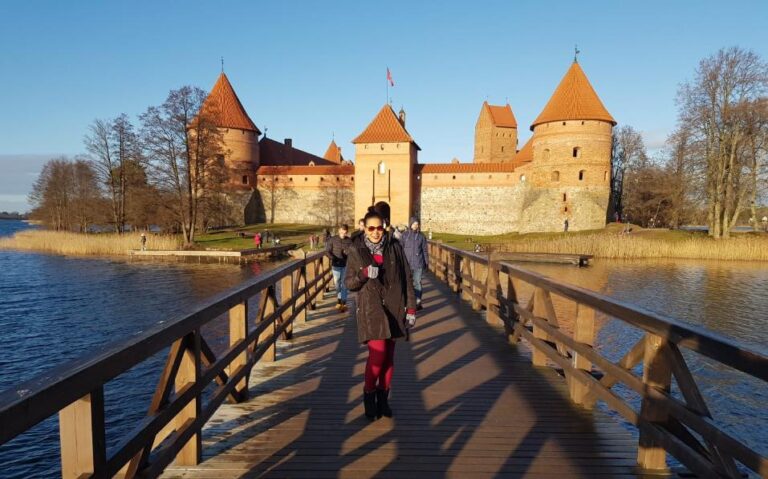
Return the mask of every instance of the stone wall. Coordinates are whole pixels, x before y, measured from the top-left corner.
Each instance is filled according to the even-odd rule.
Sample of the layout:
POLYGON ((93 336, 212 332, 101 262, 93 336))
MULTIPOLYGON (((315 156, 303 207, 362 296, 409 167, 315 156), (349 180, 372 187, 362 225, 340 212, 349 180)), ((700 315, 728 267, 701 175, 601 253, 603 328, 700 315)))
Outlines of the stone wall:
POLYGON ((419 214, 423 229, 438 232, 448 232, 460 234, 468 234, 489 235, 517 231, 519 222, 522 201, 529 188, 525 186, 438 186, 434 187, 422 187, 419 205, 419 214))
POLYGON ((350 186, 319 188, 301 188, 287 187, 271 188, 264 186, 260 183, 255 198, 256 222, 269 222, 271 218, 271 211, 274 203, 274 223, 289 223, 312 224, 327 226, 334 226, 338 223, 348 223, 351 228, 354 224, 354 189, 350 186))

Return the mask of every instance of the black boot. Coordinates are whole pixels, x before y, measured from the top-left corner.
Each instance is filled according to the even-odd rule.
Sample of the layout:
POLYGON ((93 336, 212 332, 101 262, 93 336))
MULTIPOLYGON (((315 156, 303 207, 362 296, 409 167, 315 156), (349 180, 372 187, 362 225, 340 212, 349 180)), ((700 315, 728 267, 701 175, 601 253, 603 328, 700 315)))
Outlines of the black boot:
POLYGON ((393 414, 391 409, 388 403, 389 389, 376 389, 376 396, 377 416, 380 417, 384 416, 385 417, 391 418, 393 414))
POLYGON ((376 400, 377 392, 364 392, 363 403, 364 401, 365 416, 370 420, 375 420, 377 417, 377 409, 376 400))

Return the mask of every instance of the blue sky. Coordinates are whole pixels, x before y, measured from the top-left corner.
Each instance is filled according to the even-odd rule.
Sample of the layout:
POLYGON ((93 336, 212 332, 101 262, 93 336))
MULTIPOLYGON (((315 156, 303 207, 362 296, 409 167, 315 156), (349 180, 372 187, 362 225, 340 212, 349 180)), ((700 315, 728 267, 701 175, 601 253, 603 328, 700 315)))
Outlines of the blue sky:
POLYGON ((406 107, 408 128, 421 147, 420 162, 471 161, 474 124, 483 100, 499 104, 509 101, 521 126, 521 144, 530 134, 527 127, 542 108, 572 61, 574 44, 579 44, 581 64, 606 106, 620 124, 629 124, 642 131, 651 149, 659 146, 676 121, 675 94, 679 83, 691 77, 699 60, 725 46, 740 45, 768 58, 768 2, 651 1, 449 2, 250 2, 143 1, 117 2, 26 1, 0 2, 0 209, 26 209, 25 196, 44 159, 60 154, 74 155, 83 151, 82 138, 93 118, 111 118, 122 112, 135 117, 149 106, 161 103, 169 90, 189 83, 209 90, 220 71, 219 57, 224 56, 226 72, 254 122, 272 138, 293 138, 295 146, 322 155, 333 134, 348 157, 353 153, 349 141, 363 129, 385 101, 385 69, 389 65, 397 85, 389 91, 394 108, 406 107))

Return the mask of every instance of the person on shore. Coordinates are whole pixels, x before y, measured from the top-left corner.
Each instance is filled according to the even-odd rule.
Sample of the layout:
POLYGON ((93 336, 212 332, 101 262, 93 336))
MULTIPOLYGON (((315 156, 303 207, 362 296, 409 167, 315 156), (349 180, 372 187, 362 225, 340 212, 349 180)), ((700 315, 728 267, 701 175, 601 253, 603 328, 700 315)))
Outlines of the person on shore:
POLYGON ((147 238, 145 233, 141 233, 140 239, 141 247, 141 251, 146 251, 146 248, 147 238))
POLYGON ((358 228, 356 231, 352 233, 351 238, 353 240, 360 235, 364 234, 365 228, 365 223, 363 218, 361 218, 358 222, 358 228))
POLYGON ((261 233, 257 232, 254 236, 254 244, 257 249, 261 249, 262 245, 262 238, 261 233))
POLYGON ((337 302, 336 309, 342 312, 347 312, 347 307, 346 305, 348 293, 345 283, 345 273, 349 249, 352 245, 352 241, 348 234, 348 226, 345 223, 338 228, 338 235, 331 237, 326 245, 326 251, 331 260, 332 274, 337 296, 337 302))
POLYGON ((314 250, 315 248, 315 236, 314 234, 310 234, 309 236, 309 240, 310 250, 314 250))
POLYGON ((416 300, 416 306, 417 310, 422 310, 422 281, 423 271, 428 267, 428 244, 425 236, 420 230, 420 224, 418 218, 412 217, 410 220, 410 228, 403 233, 400 240, 404 250, 406 258, 411 270, 416 300))
POLYGON ((359 341, 367 345, 368 353, 364 377, 363 402, 366 417, 370 420, 382 417, 393 417, 388 401, 393 373, 393 363, 396 339, 408 339, 410 329, 416 325, 416 303, 412 277, 402 246, 385 231, 384 218, 371 207, 364 218, 366 229, 365 234, 356 238, 349 250, 345 282, 348 289, 356 292, 356 317, 359 341))

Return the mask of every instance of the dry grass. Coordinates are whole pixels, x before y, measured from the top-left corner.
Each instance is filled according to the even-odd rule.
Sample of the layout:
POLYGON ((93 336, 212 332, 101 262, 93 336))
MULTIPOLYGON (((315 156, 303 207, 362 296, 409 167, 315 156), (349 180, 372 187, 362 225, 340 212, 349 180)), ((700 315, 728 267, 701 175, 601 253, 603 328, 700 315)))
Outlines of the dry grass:
MULTIPOLYGON (((127 233, 120 235, 112 233, 108 234, 85 234, 39 230, 18 232, 14 236, 0 239, 0 249, 41 252, 68 255, 82 256, 97 255, 107 256, 120 255, 127 255, 129 249, 140 249, 140 233, 127 233)), ((147 234, 147 248, 153 250, 171 250, 180 249, 181 244, 178 236, 147 234)))
POLYGON ((635 259, 656 258, 670 258, 768 261, 768 238, 748 235, 741 236, 725 240, 715 240, 707 237, 669 240, 648 237, 627 235, 622 236, 601 234, 584 236, 561 237, 550 239, 535 239, 528 241, 516 241, 507 243, 504 249, 511 252, 531 252, 589 254, 601 258, 635 259))

